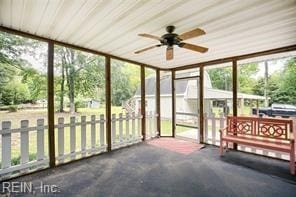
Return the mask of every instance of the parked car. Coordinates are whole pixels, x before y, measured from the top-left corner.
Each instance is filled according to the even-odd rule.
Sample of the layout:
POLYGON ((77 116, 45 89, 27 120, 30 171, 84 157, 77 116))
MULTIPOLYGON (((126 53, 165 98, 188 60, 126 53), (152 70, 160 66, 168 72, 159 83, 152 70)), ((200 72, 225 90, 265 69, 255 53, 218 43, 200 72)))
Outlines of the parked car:
MULTIPOLYGON (((272 117, 279 116, 287 118, 292 117, 296 117, 296 106, 285 104, 272 104, 271 107, 261 108, 259 108, 259 114, 263 114, 272 117)), ((252 110, 253 115, 255 115, 257 114, 257 110, 258 109, 254 108, 252 110)))

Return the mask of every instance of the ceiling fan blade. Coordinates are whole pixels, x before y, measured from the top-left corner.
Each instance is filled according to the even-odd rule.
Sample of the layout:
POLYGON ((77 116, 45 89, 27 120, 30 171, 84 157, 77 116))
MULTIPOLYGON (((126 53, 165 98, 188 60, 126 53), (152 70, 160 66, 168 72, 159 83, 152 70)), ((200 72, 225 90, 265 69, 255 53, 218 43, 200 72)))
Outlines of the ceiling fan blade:
POLYGON ((153 39, 160 41, 162 40, 162 38, 157 36, 152 35, 144 33, 142 34, 138 34, 138 36, 140 36, 153 39))
POLYGON ((196 45, 194 45, 186 43, 181 43, 179 46, 182 48, 184 48, 198 52, 203 53, 207 52, 208 50, 208 48, 203 47, 196 45))
POLYGON ((140 50, 133 52, 136 54, 138 54, 146 51, 154 48, 162 46, 159 44, 157 45, 151 46, 140 50))
POLYGON ((172 60, 174 56, 173 51, 173 47, 167 47, 166 54, 166 60, 172 60))
POLYGON ((198 28, 195 29, 188 32, 186 32, 178 36, 179 39, 184 40, 199 36, 206 34, 207 33, 203 30, 198 28))

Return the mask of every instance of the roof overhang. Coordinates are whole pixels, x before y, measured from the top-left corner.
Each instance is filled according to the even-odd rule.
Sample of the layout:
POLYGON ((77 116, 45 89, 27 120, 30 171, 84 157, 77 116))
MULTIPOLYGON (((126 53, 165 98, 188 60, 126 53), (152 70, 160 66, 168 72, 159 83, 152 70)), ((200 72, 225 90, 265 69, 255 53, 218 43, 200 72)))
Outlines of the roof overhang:
POLYGON ((53 1, 40 1, 36 0, 22 1, 2 0, 0 4, 0 24, 4 27, 55 41, 60 44, 64 43, 104 55, 106 54, 124 60, 130 60, 134 63, 154 66, 165 69, 174 68, 186 65, 191 65, 229 57, 233 57, 290 46, 296 46, 296 0, 272 0, 268 1, 256 0, 245 1, 219 0, 212 1, 194 0, 157 0, 143 1, 134 0, 120 1, 116 0, 104 1, 99 0, 53 1), (133 51, 158 43, 153 40, 138 37, 137 33, 149 33, 155 35, 164 35, 166 25, 175 25, 178 34, 198 27, 204 29, 208 34, 189 40, 187 42, 208 47, 209 51, 205 55, 179 48, 175 48, 175 58, 171 61, 165 61, 165 48, 158 48, 142 54, 136 55, 133 51))

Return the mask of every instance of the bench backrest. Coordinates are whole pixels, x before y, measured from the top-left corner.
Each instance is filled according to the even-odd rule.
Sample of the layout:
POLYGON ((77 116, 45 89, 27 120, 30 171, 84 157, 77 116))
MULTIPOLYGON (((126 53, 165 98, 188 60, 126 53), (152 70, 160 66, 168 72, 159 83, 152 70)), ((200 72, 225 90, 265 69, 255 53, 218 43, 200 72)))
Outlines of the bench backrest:
POLYGON ((293 129, 293 121, 288 119, 263 118, 257 117, 242 117, 228 116, 227 119, 227 134, 230 135, 245 135, 256 136, 281 140, 289 140, 292 135, 293 129))

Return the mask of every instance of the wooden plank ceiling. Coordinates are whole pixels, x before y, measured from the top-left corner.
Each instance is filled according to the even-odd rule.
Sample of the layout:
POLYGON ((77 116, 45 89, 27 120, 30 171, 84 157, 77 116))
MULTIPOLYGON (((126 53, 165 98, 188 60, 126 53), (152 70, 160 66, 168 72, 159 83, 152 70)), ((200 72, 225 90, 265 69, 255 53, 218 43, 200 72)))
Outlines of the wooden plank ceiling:
POLYGON ((162 68, 170 68, 222 58, 256 52, 296 44, 296 0, 250 0, 246 1, 236 0, 111 0, 0 0, 0 25, 7 27, 52 39, 96 50, 162 68), (135 55, 134 51, 157 43, 157 41, 137 36, 138 33, 147 33, 159 36, 165 33, 166 25, 176 25, 176 33, 182 33, 198 27, 203 29, 208 33, 204 36, 188 39, 188 43, 201 45, 210 48, 207 53, 201 54, 177 47, 175 47, 174 60, 170 61, 165 61, 165 47, 156 48, 141 54, 135 55))

